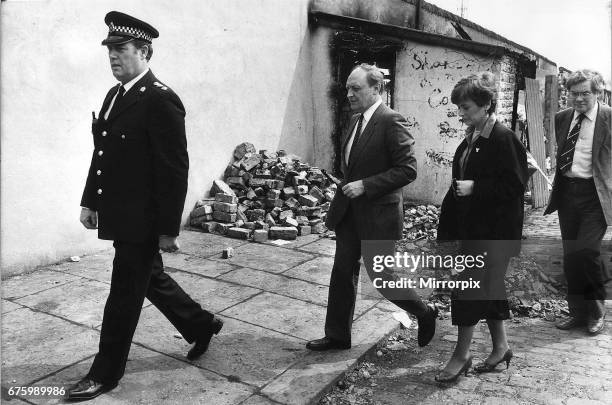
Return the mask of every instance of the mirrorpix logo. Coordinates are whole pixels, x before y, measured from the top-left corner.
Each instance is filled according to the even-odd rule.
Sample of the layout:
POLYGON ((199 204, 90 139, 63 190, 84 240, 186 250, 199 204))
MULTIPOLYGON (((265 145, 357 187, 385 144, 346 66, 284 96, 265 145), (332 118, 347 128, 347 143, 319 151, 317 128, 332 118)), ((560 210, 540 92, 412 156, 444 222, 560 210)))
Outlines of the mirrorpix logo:
POLYGON ((373 286, 379 290, 414 288, 431 289, 456 289, 463 290, 480 288, 480 280, 473 280, 470 276, 469 280, 439 280, 434 277, 419 278, 418 280, 406 277, 384 277, 379 274, 392 269, 401 273, 403 268, 413 273, 419 268, 424 269, 450 269, 453 274, 458 274, 467 269, 484 269, 486 252, 480 255, 427 255, 423 253, 416 255, 405 252, 401 253, 397 252, 393 255, 374 255, 371 266, 373 274, 371 276, 373 286))

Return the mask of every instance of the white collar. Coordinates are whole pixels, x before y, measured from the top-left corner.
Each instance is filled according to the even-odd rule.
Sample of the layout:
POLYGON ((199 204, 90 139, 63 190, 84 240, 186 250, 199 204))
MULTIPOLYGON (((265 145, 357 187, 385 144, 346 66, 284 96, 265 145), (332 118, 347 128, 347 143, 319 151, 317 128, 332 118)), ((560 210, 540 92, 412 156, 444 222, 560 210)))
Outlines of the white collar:
MULTIPOLYGON (((598 109, 599 105, 599 101, 596 101, 598 102, 594 105, 592 109, 585 113, 584 114, 590 121, 594 122, 597 116, 598 109)), ((579 113, 574 109, 573 117, 573 121, 577 119, 577 118, 580 113, 579 113)))
POLYGON ((130 89, 130 88, 134 86, 136 83, 137 82, 149 72, 150 68, 147 67, 144 71, 134 78, 125 84, 123 86, 125 90, 126 94, 130 89))
POLYGON ((382 103, 382 99, 379 97, 377 101, 372 105, 363 113, 364 119, 365 122, 369 122, 370 119, 376 110, 380 105, 382 103))

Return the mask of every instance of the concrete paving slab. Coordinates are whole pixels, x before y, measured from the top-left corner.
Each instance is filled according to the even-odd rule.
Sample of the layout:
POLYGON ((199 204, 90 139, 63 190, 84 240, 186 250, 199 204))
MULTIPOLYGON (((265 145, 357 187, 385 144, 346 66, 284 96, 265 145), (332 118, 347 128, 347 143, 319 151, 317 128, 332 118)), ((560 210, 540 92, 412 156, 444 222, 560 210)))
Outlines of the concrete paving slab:
POLYGON ((327 305, 328 286, 314 284, 306 281, 290 278, 283 275, 279 275, 273 274, 263 271, 246 268, 241 268, 226 274, 219 277, 219 279, 259 288, 263 290, 322 305, 327 305))
MULTIPOLYGON (((301 246, 309 244, 320 239, 321 237, 317 234, 310 234, 308 235, 303 236, 299 236, 293 241, 287 241, 291 243, 282 245, 281 247, 284 248, 289 248, 291 249, 301 247, 301 246)), ((271 244, 271 241, 268 241, 267 244, 271 244)))
POLYGON ((112 273, 112 267, 114 255, 114 250, 112 247, 109 249, 95 254, 83 256, 79 262, 73 262, 67 261, 50 267, 50 269, 63 272, 77 276, 90 278, 99 281, 110 284, 112 273))
POLYGON ((317 257, 304 263, 294 267, 282 273, 283 274, 292 277, 298 278, 307 281, 321 284, 329 286, 329 284, 334 258, 327 256, 320 256, 322 257, 317 257))
POLYGON ((211 312, 219 312, 233 305, 240 303, 261 292, 261 290, 247 286, 234 284, 223 281, 209 279, 198 276, 185 273, 176 272, 171 274, 173 279, 195 300, 204 308, 211 312))
POLYGON ((316 403, 315 401, 326 388, 333 384, 345 372, 356 364, 358 360, 368 351, 369 347, 364 346, 355 346, 349 350, 337 350, 325 352, 309 352, 304 359, 295 364, 295 365, 262 389, 260 393, 273 400, 281 403, 295 405, 316 403))
POLYGON ((81 279, 63 285, 36 293, 16 300, 20 304, 38 311, 58 316, 74 322, 79 323, 92 328, 102 323, 103 312, 110 286, 107 284, 94 280, 88 279, 81 279))
POLYGON ((259 270, 264 270, 275 273, 279 273, 312 259, 315 257, 311 254, 281 248, 274 246, 253 243, 240 246, 234 249, 234 256, 228 259, 212 258, 215 260, 228 263, 242 267, 247 267, 259 270))
POLYGON ((399 327, 399 322, 392 317, 392 312, 380 307, 377 305, 366 312, 353 322, 352 339, 354 345, 374 345, 384 336, 390 333, 394 330, 399 327))
MULTIPOLYGON (((213 404, 218 405, 237 404, 251 396, 253 392, 253 388, 238 382, 230 382, 225 378, 213 373, 153 351, 133 345, 130 352, 125 374, 117 388, 92 400, 87 404, 213 404)), ((71 385, 83 377, 90 367, 90 361, 85 361, 74 365, 39 383, 71 385)), ((33 403, 62 403, 58 400, 50 402, 41 401, 33 403)))
POLYGON ((270 400, 260 395, 253 395, 240 405, 277 405, 278 403, 270 400))
POLYGON ((204 368, 229 377, 233 380, 241 381, 256 386, 261 387, 282 373, 307 353, 302 340, 230 318, 224 318, 224 329, 213 339, 210 349, 199 359, 193 362, 204 368))
POLYGON ((9 278, 2 281, 2 298, 9 299, 14 299, 22 297, 65 284, 79 279, 80 277, 69 275, 63 273, 43 268, 34 272, 9 278))
MULTIPOLYGON (((142 310, 136 330, 133 338, 133 342, 141 344, 147 347, 167 354, 181 360, 186 360, 186 354, 191 346, 187 341, 186 342, 174 327, 157 308, 151 306, 142 310)), ((211 343, 211 349, 212 351, 215 343, 211 343)))
POLYGON ((326 255, 333 256, 335 253, 335 245, 336 241, 328 238, 320 238, 319 240, 301 247, 298 249, 309 252, 326 255))
POLYGON ((1 303, 2 314, 5 314, 12 311, 23 307, 20 305, 7 300, 3 299, 1 303))
POLYGON ((180 246, 179 253, 193 255, 202 257, 206 257, 219 254, 227 247, 231 247, 235 248, 241 245, 250 243, 243 240, 228 238, 223 236, 207 233, 191 231, 182 231, 178 239, 180 246))
POLYGON ((96 353, 98 347, 99 333, 94 330, 79 326, 56 317, 31 310, 26 308, 22 308, 8 313, 2 317, 2 367, 3 387, 8 384, 19 385, 26 385, 47 375, 96 353))
POLYGON ((278 295, 265 292, 225 311, 221 312, 220 316, 227 315, 251 323, 264 326, 270 329, 303 339, 309 340, 321 337, 325 318, 325 307, 278 295))
POLYGON ((161 256, 166 269, 171 268, 183 271, 202 275, 208 277, 213 277, 213 278, 236 269, 238 267, 227 263, 216 261, 195 256, 177 253, 171 254, 166 253, 161 256))

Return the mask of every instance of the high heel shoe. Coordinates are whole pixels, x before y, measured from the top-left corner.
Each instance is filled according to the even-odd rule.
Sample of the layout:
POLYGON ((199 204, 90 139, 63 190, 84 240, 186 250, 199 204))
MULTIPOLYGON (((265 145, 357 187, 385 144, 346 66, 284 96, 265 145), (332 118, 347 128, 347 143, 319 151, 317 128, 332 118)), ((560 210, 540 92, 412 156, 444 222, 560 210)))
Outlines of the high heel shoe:
POLYGON ((510 361, 513 357, 513 353, 511 349, 508 349, 505 353, 501 360, 494 364, 489 364, 485 362, 474 367, 474 371, 478 373, 483 373, 495 371, 496 366, 505 361, 506 363, 506 369, 508 369, 510 361))
POLYGON ((466 377, 467 375, 469 370, 472 365, 472 356, 470 356, 461 368, 455 375, 451 375, 447 377, 442 377, 443 372, 445 371, 440 372, 439 374, 435 376, 435 380, 438 382, 444 382, 444 383, 457 381, 456 380, 463 372, 466 377))

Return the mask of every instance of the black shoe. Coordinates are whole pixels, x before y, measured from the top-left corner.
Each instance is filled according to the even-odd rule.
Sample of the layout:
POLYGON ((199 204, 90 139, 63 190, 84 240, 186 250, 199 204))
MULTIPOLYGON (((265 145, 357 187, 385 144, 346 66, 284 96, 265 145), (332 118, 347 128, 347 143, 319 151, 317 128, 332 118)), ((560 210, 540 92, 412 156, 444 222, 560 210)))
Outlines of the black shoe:
POLYGON ((443 371, 436 375, 435 378, 436 381, 445 383, 452 382, 456 381, 459 376, 463 373, 467 376, 469 369, 472 364, 472 356, 470 356, 458 372, 457 374, 453 375, 447 374, 443 371))
POLYGON ((194 346, 190 349, 187 355, 187 360, 195 360, 207 351, 212 336, 219 333, 223 326, 223 322, 219 319, 215 317, 211 322, 207 331, 203 335, 196 339, 194 346))
POLYGON ((436 321, 438 314, 438 308, 428 305, 428 314, 421 318, 417 317, 418 323, 418 346, 423 347, 430 343, 435 334, 436 321))
POLYGON ((94 398, 115 388, 118 384, 117 382, 110 384, 105 384, 94 381, 87 377, 85 377, 74 385, 68 389, 66 399, 70 401, 74 401, 89 400, 94 398))
POLYGON ((306 344, 306 348, 315 351, 324 351, 334 349, 351 349, 351 344, 335 340, 328 337, 323 338, 310 341, 306 344))
POLYGON ((603 315, 602 317, 595 319, 590 319, 588 322, 587 326, 587 330, 590 335, 596 335, 600 333, 604 330, 605 324, 605 318, 603 315))
POLYGON ((490 372, 495 370, 496 366, 505 361, 506 363, 506 369, 508 369, 510 361, 513 356, 512 350, 508 349, 505 353, 501 360, 494 364, 485 363, 486 361, 481 364, 475 366, 474 369, 477 373, 483 373, 490 372))
POLYGON ((576 317, 570 316, 566 318, 561 320, 562 321, 557 322, 555 326, 559 329, 563 330, 567 330, 572 329, 579 326, 582 326, 586 324, 586 320, 576 317))

